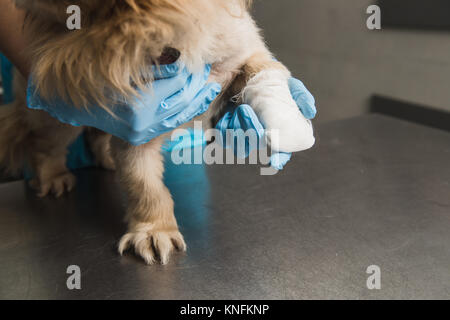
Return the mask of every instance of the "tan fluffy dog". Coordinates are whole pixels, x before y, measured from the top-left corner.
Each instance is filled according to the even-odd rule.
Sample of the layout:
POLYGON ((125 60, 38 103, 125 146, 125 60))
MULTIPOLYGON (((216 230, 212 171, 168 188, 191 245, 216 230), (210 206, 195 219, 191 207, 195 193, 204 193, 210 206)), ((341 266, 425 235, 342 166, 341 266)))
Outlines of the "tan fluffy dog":
MULTIPOLYGON (((302 134, 295 125, 288 125, 296 117, 304 121, 289 93, 287 83, 290 73, 281 63, 275 61, 266 47, 248 10, 249 1, 240 0, 17 0, 15 5, 27 11, 25 30, 29 33, 34 79, 42 96, 48 98, 56 94, 81 108, 92 100, 105 109, 118 97, 130 98, 137 95, 137 89, 145 89, 152 75, 148 73, 150 63, 157 63, 166 48, 176 48, 181 54, 180 58, 192 72, 201 70, 205 62, 213 65, 210 81, 219 82, 224 88, 223 92, 203 118, 216 115, 230 97, 238 95, 242 103, 250 104, 255 110, 266 128, 280 129, 280 151, 298 151, 307 147, 291 137, 302 134), (79 5, 82 13, 82 30, 69 31, 66 26, 67 7, 74 4, 79 5), (272 88, 277 88, 278 97, 260 98, 272 88)), ((186 246, 176 222, 172 198, 162 179, 163 163, 160 148, 164 137, 157 138, 144 145, 137 147, 98 131, 89 129, 89 141, 100 165, 109 168, 116 168, 128 198, 127 217, 129 229, 119 243, 119 253, 130 247, 150 265, 159 259, 162 264, 167 263, 174 248, 185 250, 186 246)), ((0 111, 0 161, 11 170, 21 169, 26 161, 35 172, 36 178, 30 182, 41 197, 53 192, 57 196, 73 188, 75 179, 65 166, 67 146, 80 134, 81 129, 59 123, 44 112, 27 110, 25 106, 24 84, 22 79, 16 101, 0 111)))

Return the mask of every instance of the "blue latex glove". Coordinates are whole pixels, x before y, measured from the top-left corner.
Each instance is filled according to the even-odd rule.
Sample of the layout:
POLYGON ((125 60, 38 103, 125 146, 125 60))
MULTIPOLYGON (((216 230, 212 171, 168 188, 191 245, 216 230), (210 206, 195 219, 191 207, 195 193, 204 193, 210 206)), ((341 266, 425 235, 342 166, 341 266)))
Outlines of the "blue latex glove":
POLYGON ((172 130, 206 111, 211 103, 221 91, 221 86, 216 83, 206 83, 211 69, 211 65, 206 65, 202 73, 190 74, 187 69, 176 63, 169 65, 163 65, 158 68, 152 66, 155 80, 149 93, 142 93, 141 97, 128 104, 117 103, 111 109, 116 118, 100 107, 77 108, 64 102, 60 99, 56 98, 50 102, 44 101, 35 90, 31 78, 28 85, 27 96, 28 107, 32 109, 44 110, 60 121, 75 126, 85 126, 94 127, 127 141, 133 145, 140 145, 146 143, 152 139, 172 130))
MULTIPOLYGON (((228 129, 234 130, 241 129, 245 131, 247 130, 254 129, 257 133, 259 139, 264 138, 264 128, 251 106, 247 105, 241 105, 232 112, 228 112, 219 122, 216 127, 218 129, 222 132, 222 136, 226 138, 226 130, 228 129)), ((303 115, 308 119, 313 119, 316 114, 315 100, 311 93, 306 88, 300 80, 293 78, 289 79, 289 87, 293 98, 296 102, 303 115)), ((271 166, 278 170, 282 170, 283 168, 291 158, 292 154, 290 153, 277 152, 272 154, 271 159, 271 166)), ((250 152, 258 146, 250 146, 246 139, 245 152, 244 156, 248 156, 250 152)))
MULTIPOLYGON (((228 112, 217 124, 217 128, 221 130, 225 137, 225 129, 239 129, 246 130, 253 128, 261 139, 264 135, 264 128, 252 108, 247 105, 241 105, 232 112, 228 112)), ((310 119, 314 118, 316 114, 315 101, 312 95, 305 87, 302 82, 293 78, 289 80, 289 86, 293 97, 302 112, 306 118, 310 119)), ((69 149, 67 164, 68 168, 73 169, 81 168, 95 165, 93 157, 82 134, 77 140, 69 149)), ((281 170, 291 158, 291 154, 287 153, 276 153, 271 156, 271 165, 276 169, 281 170)), ((250 152, 252 146, 246 146, 246 157, 250 152)), ((166 145, 164 150, 171 151, 172 146, 166 145)))

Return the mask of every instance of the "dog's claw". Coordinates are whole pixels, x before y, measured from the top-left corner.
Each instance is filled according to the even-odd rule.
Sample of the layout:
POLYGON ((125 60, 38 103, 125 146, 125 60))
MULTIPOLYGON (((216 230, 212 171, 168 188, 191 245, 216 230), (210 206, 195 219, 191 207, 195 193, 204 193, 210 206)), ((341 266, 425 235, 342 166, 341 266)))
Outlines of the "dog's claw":
POLYGON ((57 198, 63 195, 66 191, 68 192, 72 191, 76 183, 76 178, 71 172, 67 172, 52 178, 45 181, 40 181, 36 178, 31 180, 29 183, 30 187, 37 191, 37 196, 41 198, 46 197, 50 192, 57 198))
POLYGON ((180 232, 176 229, 168 231, 164 230, 159 230, 150 224, 143 230, 142 225, 138 230, 134 230, 124 235, 119 242, 118 251, 122 256, 125 251, 133 246, 135 253, 143 259, 149 266, 156 262, 158 257, 161 264, 165 265, 169 262, 171 253, 172 253, 174 248, 180 251, 186 251, 186 244, 180 232))

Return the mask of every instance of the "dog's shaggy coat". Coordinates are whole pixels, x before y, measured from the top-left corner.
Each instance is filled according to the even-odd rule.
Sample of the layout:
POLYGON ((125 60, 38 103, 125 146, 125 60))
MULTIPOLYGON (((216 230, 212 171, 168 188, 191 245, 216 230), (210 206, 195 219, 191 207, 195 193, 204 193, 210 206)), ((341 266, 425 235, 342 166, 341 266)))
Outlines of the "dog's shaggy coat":
MULTIPOLYGON (((138 95, 138 90, 148 90, 150 64, 157 64, 166 48, 176 48, 181 54, 180 59, 193 72, 200 70, 206 62, 213 65, 210 81, 220 82, 224 90, 201 119, 216 117, 227 100, 238 95, 242 103, 251 104, 265 125, 271 127, 271 113, 283 118, 284 110, 291 110, 295 104, 288 93, 277 104, 267 107, 252 94, 242 94, 250 80, 262 94, 267 81, 266 71, 272 72, 270 79, 277 86, 286 88, 290 72, 280 63, 275 61, 265 45, 253 20, 248 12, 249 1, 240 0, 15 0, 16 5, 27 12, 25 29, 29 36, 34 80, 43 99, 57 95, 81 108, 86 107, 88 101, 107 109, 115 99, 129 99, 138 95), (80 6, 82 14, 82 29, 71 31, 66 28, 67 7, 74 4, 80 6)), ((160 150, 164 137, 159 137, 144 145, 136 147, 97 130, 89 129, 88 139, 99 165, 116 170, 127 196, 127 220, 130 228, 119 243, 119 253, 131 247, 150 265, 158 260, 166 264, 173 249, 186 250, 186 245, 176 223, 172 198, 162 179, 164 166, 160 150)), ((0 163, 11 171, 22 169, 25 162, 34 170, 35 177, 30 183, 40 197, 52 193, 58 196, 74 187, 75 179, 65 166, 67 147, 83 129, 59 123, 44 112, 28 110, 25 106, 25 82, 18 78, 16 102, 0 110, 0 163)), ((296 135, 295 128, 285 125, 281 130, 281 138, 296 135)), ((299 151, 303 146, 287 146, 283 151, 299 151)), ((284 119, 289 123, 292 113, 284 119)), ((296 106, 295 116, 301 117, 296 106)))

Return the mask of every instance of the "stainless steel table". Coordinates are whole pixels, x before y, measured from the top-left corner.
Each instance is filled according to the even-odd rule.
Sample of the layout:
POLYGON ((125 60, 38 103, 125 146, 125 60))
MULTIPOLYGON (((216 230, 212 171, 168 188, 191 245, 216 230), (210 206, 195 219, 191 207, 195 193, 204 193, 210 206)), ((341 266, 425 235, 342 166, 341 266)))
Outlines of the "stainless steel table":
POLYGON ((329 298, 333 299, 362 298, 450 298, 450 133, 376 115, 368 115, 317 127, 318 143, 313 150, 296 155, 285 171, 271 177, 259 176, 259 166, 175 166, 168 163, 166 179, 176 201, 176 215, 189 247, 187 255, 176 254, 168 266, 147 266, 131 254, 121 257, 116 254, 115 244, 125 230, 122 218, 124 210, 123 199, 112 173, 94 169, 78 171, 78 189, 61 199, 37 199, 22 181, 0 185, 0 298, 167 299, 302 299, 329 298), (81 290, 68 291, 66 270, 69 265, 78 265, 82 269, 81 290), (365 271, 371 264, 381 268, 381 290, 369 290, 365 284, 369 275, 365 271))

